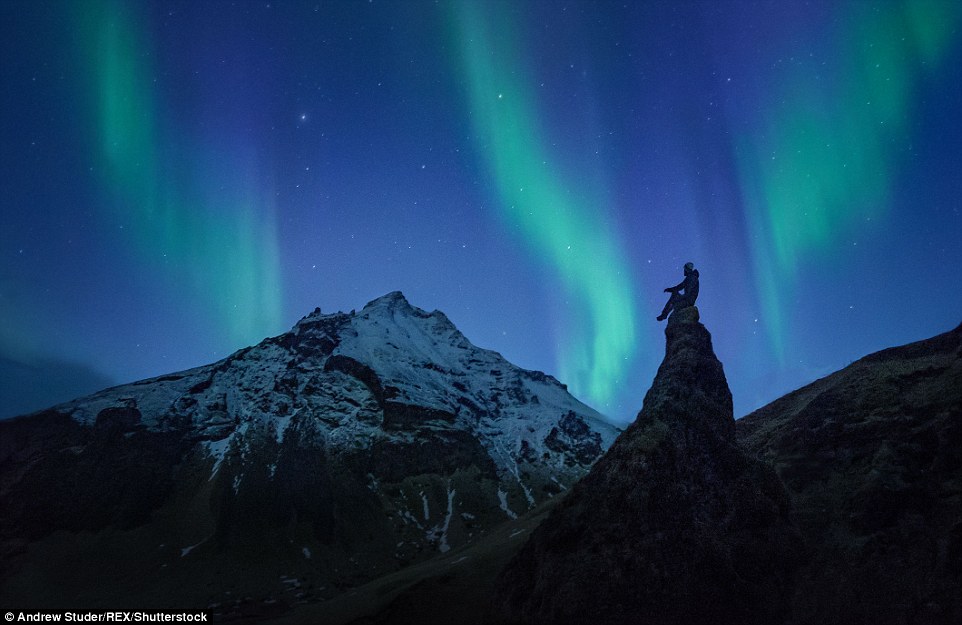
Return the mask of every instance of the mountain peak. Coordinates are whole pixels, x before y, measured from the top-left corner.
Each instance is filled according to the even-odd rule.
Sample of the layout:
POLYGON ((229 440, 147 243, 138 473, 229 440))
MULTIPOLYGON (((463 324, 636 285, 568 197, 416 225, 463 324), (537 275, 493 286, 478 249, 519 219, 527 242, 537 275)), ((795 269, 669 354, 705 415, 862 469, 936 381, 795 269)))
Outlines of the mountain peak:
POLYGON ((663 413, 671 418, 665 422, 677 427, 693 425, 710 427, 713 433, 729 443, 734 441, 735 433, 732 398, 723 369, 713 350, 710 333, 700 321, 699 311, 696 305, 673 312, 665 329, 666 341, 665 356, 650 390, 645 398, 639 421, 645 411, 663 413))
POLYGON ((413 308, 400 290, 392 291, 369 302, 364 306, 363 310, 368 310, 374 308, 383 307, 392 309, 402 307, 413 308))
MULTIPOLYGON (((125 562, 143 562, 144 593, 155 587, 158 556, 180 586, 198 588, 193 600, 233 597, 241 581, 266 594, 265 604, 328 600, 340 589, 357 585, 474 542, 570 489, 619 432, 549 375, 516 367, 495 352, 474 346, 441 312, 425 313, 396 291, 370 302, 362 311, 323 313, 317 308, 287 332, 242 349, 216 363, 110 389, 54 407, 39 417, 0 426, 0 558, 34 539, 43 540, 55 531, 147 527, 143 534, 155 537, 136 557, 113 543, 108 531, 92 552, 123 553, 125 562), (227 571, 210 584, 196 584, 190 574, 214 563, 227 571), (244 563, 249 553, 270 553, 270 565, 252 573, 244 563), (163 505, 177 511, 172 514, 152 514, 163 505), (184 557, 198 564, 189 569, 179 565, 184 557), (307 582, 291 589, 287 579, 307 582)), ((86 556, 91 565, 80 576, 96 588, 104 561, 113 571, 120 563, 86 556)), ((25 572, 23 586, 42 592, 25 572)), ((49 604, 43 597, 21 603, 49 604)))
POLYGON ((790 520, 788 498, 770 467, 746 457, 735 445, 731 395, 720 363, 713 352, 710 335, 700 321, 697 307, 675 312, 666 327, 666 354, 637 418, 534 534, 499 578, 497 608, 505 622, 555 623, 720 622, 778 622, 785 612, 787 601, 786 581, 799 559, 799 540, 790 520))

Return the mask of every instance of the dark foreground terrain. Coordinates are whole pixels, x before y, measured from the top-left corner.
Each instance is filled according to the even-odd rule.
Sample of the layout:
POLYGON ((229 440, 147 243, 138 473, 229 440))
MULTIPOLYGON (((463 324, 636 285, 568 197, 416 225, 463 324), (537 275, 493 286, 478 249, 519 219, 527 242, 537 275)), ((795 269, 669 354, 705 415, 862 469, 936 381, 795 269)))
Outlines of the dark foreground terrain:
POLYGON ((934 338, 872 354, 735 422, 728 417, 727 385, 694 310, 670 325, 665 359, 638 419, 523 544, 501 546, 511 561, 495 583, 491 604, 481 613, 491 585, 484 568, 434 572, 375 611, 375 622, 459 622, 518 623, 554 622, 711 623, 956 623, 962 620, 962 326, 934 338), (479 611, 456 612, 452 596, 435 590, 467 587, 464 599, 479 611))
MULTIPOLYGON (((363 472, 303 451, 329 449, 301 414, 284 421, 285 437, 250 426, 245 437, 221 450, 210 439, 190 439, 199 423, 147 429, 124 406, 101 410, 95 423, 85 424, 55 411, 3 425, 0 493, 5 493, 0 595, 6 603, 31 597, 61 597, 64 609, 81 600, 103 605, 119 597, 202 598, 223 622, 366 624, 413 623, 785 623, 948 624, 962 622, 962 326, 934 338, 872 354, 739 420, 733 420, 727 381, 696 308, 675 313, 666 326, 666 356, 635 420, 572 488, 567 486, 593 461, 599 435, 555 411, 533 443, 503 425, 454 436, 452 424, 430 409, 402 428, 384 422, 382 381, 392 377, 421 394, 425 377, 359 367, 360 358, 313 370, 300 363, 306 381, 320 375, 344 385, 340 409, 372 421, 352 434, 328 419, 343 458, 369 454, 351 442, 358 432, 408 444, 404 474, 393 475, 391 462, 363 472), (25 485, 65 496, 11 500, 25 485), (457 441, 439 460, 432 455, 434 439, 457 441), (267 473, 254 482, 251 467, 267 473), (98 462, 101 446, 111 462, 98 462)), ((501 404, 545 411, 530 389, 559 389, 551 381, 519 374, 520 385, 475 391, 475 397, 504 397, 501 404)), ((305 389, 257 382, 257 362, 242 379, 273 399, 298 401, 305 389)), ((240 432, 238 422, 217 417, 232 408, 215 402, 200 427, 240 432)), ((438 380, 451 373, 419 365, 438 380)), ((325 344, 314 348, 328 361, 333 348, 325 344)))

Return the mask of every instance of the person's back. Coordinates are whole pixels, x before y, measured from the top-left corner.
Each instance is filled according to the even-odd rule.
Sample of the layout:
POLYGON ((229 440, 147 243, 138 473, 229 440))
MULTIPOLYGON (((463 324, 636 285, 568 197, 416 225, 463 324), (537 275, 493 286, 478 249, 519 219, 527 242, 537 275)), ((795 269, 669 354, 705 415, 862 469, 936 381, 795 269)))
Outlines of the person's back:
POLYGON ((686 276, 684 289, 685 293, 684 294, 690 305, 694 305, 694 304, 699 292, 699 273, 697 269, 692 269, 692 271, 686 276))

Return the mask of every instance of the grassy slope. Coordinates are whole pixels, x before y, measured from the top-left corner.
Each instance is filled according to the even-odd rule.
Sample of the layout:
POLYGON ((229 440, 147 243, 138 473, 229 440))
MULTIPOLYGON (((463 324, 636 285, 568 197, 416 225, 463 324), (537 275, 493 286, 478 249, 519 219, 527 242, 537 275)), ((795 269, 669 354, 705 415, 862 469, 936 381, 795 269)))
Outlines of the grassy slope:
POLYGON ((478 542, 378 579, 325 602, 295 607, 291 612, 271 622, 280 625, 292 625, 302 623, 316 623, 320 625, 371 625, 389 623, 417 623, 423 625, 471 624, 480 623, 487 610, 495 578, 528 537, 563 497, 558 495, 547 503, 517 519, 504 524, 478 542))

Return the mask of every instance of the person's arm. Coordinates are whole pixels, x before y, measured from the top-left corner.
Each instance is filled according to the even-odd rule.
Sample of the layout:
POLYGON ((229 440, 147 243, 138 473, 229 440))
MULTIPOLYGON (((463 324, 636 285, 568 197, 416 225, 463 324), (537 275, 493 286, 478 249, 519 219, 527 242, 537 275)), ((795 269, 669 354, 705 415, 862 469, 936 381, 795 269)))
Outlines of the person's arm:
POLYGON ((664 292, 668 293, 672 292, 676 292, 680 290, 685 284, 687 280, 687 277, 685 281, 684 279, 681 283, 673 287, 669 287, 664 289, 664 292))

